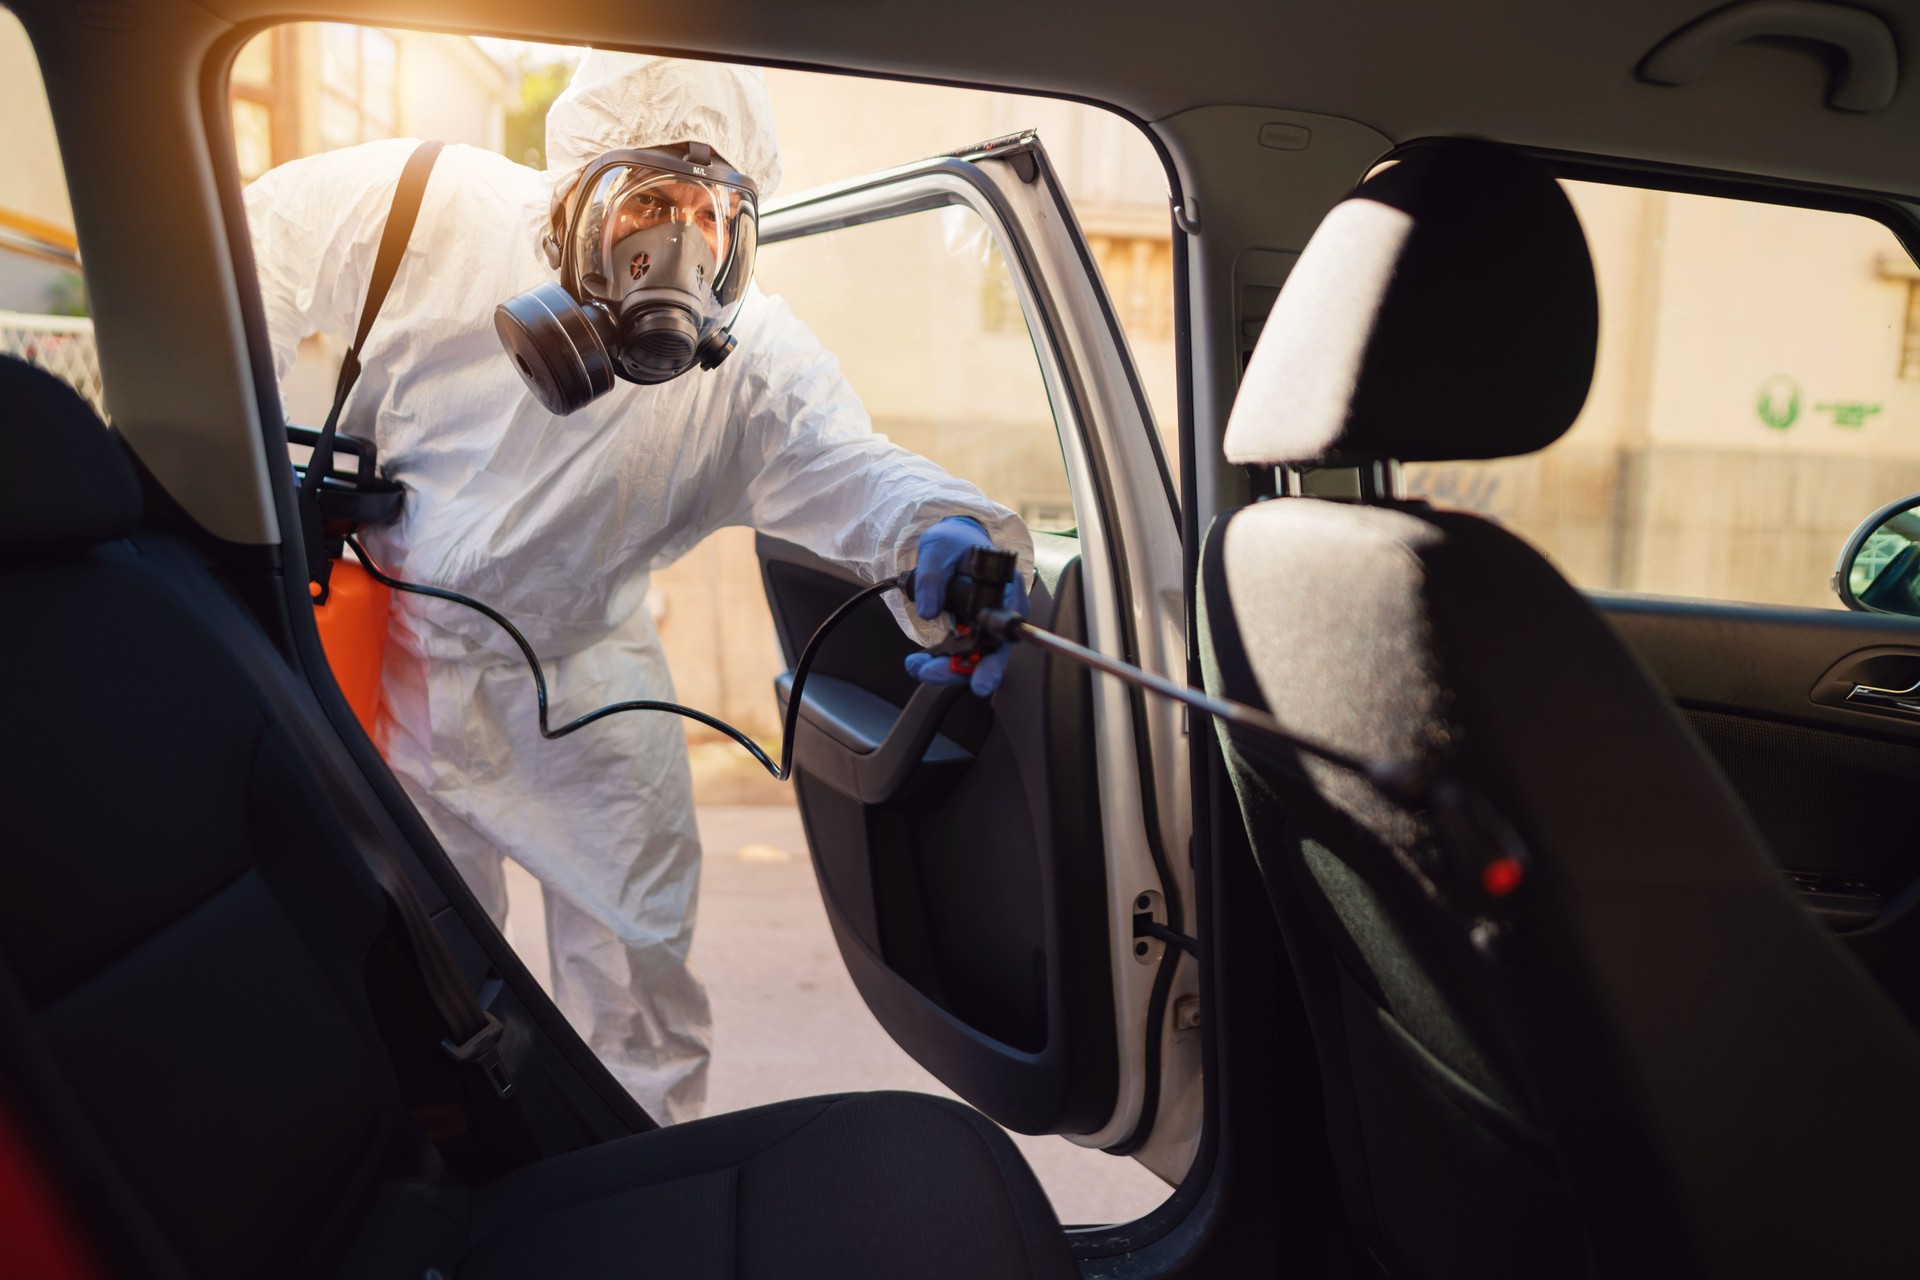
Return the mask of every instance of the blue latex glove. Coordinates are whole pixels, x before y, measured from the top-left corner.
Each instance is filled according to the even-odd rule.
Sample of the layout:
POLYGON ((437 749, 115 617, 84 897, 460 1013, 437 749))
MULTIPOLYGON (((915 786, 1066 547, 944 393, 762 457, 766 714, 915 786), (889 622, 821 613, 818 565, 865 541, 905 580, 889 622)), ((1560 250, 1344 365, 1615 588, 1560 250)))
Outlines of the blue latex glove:
MULTIPOLYGON (((916 613, 923 619, 932 620, 942 613, 947 586, 968 549, 994 547, 981 524, 967 517, 949 517, 936 523, 921 535, 913 583, 916 613)), ((968 684, 976 697, 990 697, 999 686, 1011 657, 1011 645, 1006 645, 982 658, 970 677, 952 671, 949 657, 926 653, 910 654, 904 662, 910 675, 923 682, 936 685, 968 684)), ((1023 618, 1029 614, 1029 602, 1022 577, 1018 573, 1006 588, 1003 605, 1023 618)))

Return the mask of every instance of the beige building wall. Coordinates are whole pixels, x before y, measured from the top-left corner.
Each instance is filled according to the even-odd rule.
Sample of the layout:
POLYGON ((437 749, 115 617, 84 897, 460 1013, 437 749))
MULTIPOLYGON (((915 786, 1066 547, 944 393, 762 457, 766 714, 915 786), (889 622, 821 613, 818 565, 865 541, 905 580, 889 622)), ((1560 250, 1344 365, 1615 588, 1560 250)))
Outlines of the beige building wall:
POLYGON ((0 8, 0 118, 7 123, 0 131, 0 312, 39 314, 48 308, 56 285, 76 266, 74 228, 54 128, 38 66, 24 28, 13 14, 0 8))
POLYGON ((782 244, 764 249, 756 269, 764 289, 787 300, 834 355, 881 433, 968 480, 1036 526, 1060 529, 1074 525, 1064 465, 1051 406, 1008 268, 982 219, 965 207, 949 207, 782 244))
POLYGON ((419 32, 395 31, 398 47, 398 135, 467 144, 499 152, 504 148, 505 113, 512 89, 508 73, 469 38, 419 32))
POLYGON ((103 415, 107 413, 91 322, 86 316, 72 215, 51 115, 38 65, 23 27, 12 13, 0 8, 0 109, 7 124, 0 131, 0 353, 36 364, 72 385, 103 415))
POLYGON ((1902 376, 1902 347, 1910 340, 1909 281, 1887 271, 1907 257, 1889 231, 1865 218, 1694 197, 1666 196, 1666 236, 1657 248, 1663 284, 1657 318, 1660 351, 1652 395, 1651 447, 1633 481, 1626 583, 1632 590, 1840 608, 1828 584, 1837 555, 1851 529, 1879 506, 1920 489, 1920 380, 1902 376))
POLYGON ((14 14, 0 8, 0 116, 7 124, 0 131, 0 211, 59 229, 71 237, 73 223, 54 129, 42 79, 26 32, 14 14))
POLYGON ((298 23, 261 32, 238 57, 235 97, 247 98, 250 90, 262 90, 280 117, 273 125, 271 164, 386 136, 429 138, 501 150, 505 113, 512 86, 508 72, 467 37, 330 23, 298 23))

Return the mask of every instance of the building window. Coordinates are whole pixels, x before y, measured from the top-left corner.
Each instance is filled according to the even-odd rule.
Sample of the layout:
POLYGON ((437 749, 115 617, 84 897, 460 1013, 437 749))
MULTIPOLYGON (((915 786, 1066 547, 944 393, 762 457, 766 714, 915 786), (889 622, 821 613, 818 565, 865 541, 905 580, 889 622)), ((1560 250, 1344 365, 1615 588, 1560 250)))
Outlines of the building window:
POLYGON ((278 28, 260 34, 243 46, 234 63, 231 79, 231 114, 238 165, 243 182, 250 182, 277 164, 293 157, 292 62, 287 28, 278 28))
POLYGON ((1102 276, 1123 329, 1132 341, 1171 341, 1174 310, 1171 297, 1172 257, 1170 234, 1134 233, 1102 234, 1089 218, 1088 245, 1102 276))
POLYGON ((233 125, 237 160, 243 182, 250 182, 274 166, 273 130, 274 122, 272 107, 258 101, 237 97, 233 103, 233 125))
POLYGON ((396 135, 398 45, 387 32, 343 24, 326 24, 321 28, 319 128, 320 149, 331 149, 396 135))
POLYGON ((1920 266, 1904 254, 1883 253, 1875 260, 1879 279, 1903 283, 1907 288, 1899 361, 1898 375, 1901 380, 1920 380, 1920 266))

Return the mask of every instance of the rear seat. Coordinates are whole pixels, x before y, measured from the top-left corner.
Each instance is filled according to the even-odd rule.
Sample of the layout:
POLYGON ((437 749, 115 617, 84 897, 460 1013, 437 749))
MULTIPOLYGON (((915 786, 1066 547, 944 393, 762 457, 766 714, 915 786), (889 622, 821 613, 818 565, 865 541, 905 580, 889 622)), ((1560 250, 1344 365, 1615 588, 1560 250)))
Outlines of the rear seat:
POLYGON ((489 1280, 630 1274, 678 1277, 1066 1277, 1076 1274, 1059 1225, 1033 1177, 1002 1132, 964 1106, 910 1094, 850 1095, 786 1103, 609 1142, 471 1186, 456 1178, 404 1109, 379 1000, 370 991, 374 952, 390 929, 388 907, 356 844, 381 825, 341 809, 346 763, 310 694, 184 543, 137 530, 141 504, 129 462, 89 408, 54 377, 0 358, 0 670, 7 674, 0 782, 0 1084, 15 1115, 31 1115, 103 1252, 127 1274, 226 1277, 321 1275, 489 1280))

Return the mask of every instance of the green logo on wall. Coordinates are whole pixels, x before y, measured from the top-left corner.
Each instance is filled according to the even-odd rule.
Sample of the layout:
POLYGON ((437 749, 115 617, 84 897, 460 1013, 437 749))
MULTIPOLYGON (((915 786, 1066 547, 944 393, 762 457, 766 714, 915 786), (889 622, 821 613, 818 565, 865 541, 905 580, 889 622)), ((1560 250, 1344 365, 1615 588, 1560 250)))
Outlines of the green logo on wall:
POLYGON ((1799 418, 1802 400, 1801 387, 1792 377, 1777 375, 1761 383, 1755 405, 1757 416, 1764 425, 1774 430, 1786 430, 1799 418))

